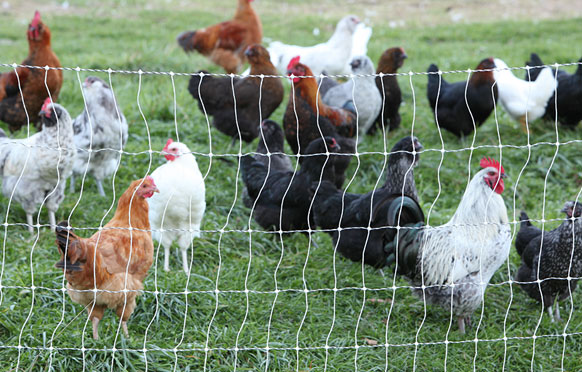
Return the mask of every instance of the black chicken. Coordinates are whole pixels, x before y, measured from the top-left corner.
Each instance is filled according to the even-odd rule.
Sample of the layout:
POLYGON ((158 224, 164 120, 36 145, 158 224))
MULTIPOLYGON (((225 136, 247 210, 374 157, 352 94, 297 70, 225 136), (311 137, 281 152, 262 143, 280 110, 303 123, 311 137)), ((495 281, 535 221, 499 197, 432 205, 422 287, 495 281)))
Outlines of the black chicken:
POLYGON ((268 167, 270 162, 270 170, 285 171, 292 171, 292 165, 289 156, 284 153, 284 144, 285 140, 282 128, 273 120, 265 120, 261 123, 260 130, 259 140, 256 151, 257 153, 254 158, 268 167))
POLYGON ((377 125, 387 126, 390 131, 397 129, 400 125, 401 117, 399 113, 399 109, 402 101, 401 91, 396 76, 394 75, 403 64, 407 56, 403 48, 396 47, 388 49, 383 53, 378 61, 377 74, 383 73, 388 75, 381 78, 377 75, 376 80, 376 85, 383 98, 383 109, 373 125, 368 131, 369 134, 375 132, 377 125))
POLYGON ((567 217, 562 224, 552 231, 543 231, 531 224, 526 213, 522 212, 520 216, 521 225, 516 240, 516 250, 522 259, 522 263, 518 271, 516 279, 520 284, 521 288, 532 298, 541 302, 553 321, 560 320, 559 302, 568 298, 575 289, 577 284, 577 279, 568 280, 567 278, 578 278, 582 273, 582 205, 571 201, 566 203, 562 210, 567 217), (554 312, 551 308, 556 301, 554 312), (538 284, 537 279, 542 281, 538 284))
MULTIPOLYGON (((280 78, 266 77, 262 79, 256 76, 250 76, 242 78, 203 76, 196 74, 191 77, 188 88, 190 93, 199 103, 199 109, 213 117, 212 123, 220 131, 236 140, 240 137, 243 141, 250 142, 258 136, 258 125, 261 119, 266 119, 275 111, 282 102, 284 91, 282 83, 280 78), (236 99, 236 116, 234 109, 236 99)), ((270 61, 269 52, 263 47, 257 44, 249 46, 245 53, 251 66, 250 75, 278 75, 277 71, 270 61)))
MULTIPOLYGON (((427 96, 439 127, 447 130, 459 137, 468 135, 477 127, 483 124, 493 110, 498 96, 498 92, 492 71, 474 72, 468 82, 447 83, 442 76, 436 73, 440 69, 434 64, 430 64, 428 77, 427 96), (439 79, 440 81, 440 93, 439 90, 439 79)), ((488 58, 481 61, 477 68, 479 70, 496 68, 492 58, 488 58)))
POLYGON ((326 180, 335 183, 335 173, 334 164, 336 155, 326 156, 327 151, 336 153, 341 149, 333 137, 325 137, 314 140, 307 146, 305 158, 298 172, 288 171, 269 170, 263 163, 247 155, 242 157, 241 162, 242 179, 247 189, 251 205, 255 205, 253 217, 259 225, 268 230, 280 230, 287 231, 308 229, 310 225, 314 226, 311 215, 308 219, 308 213, 312 198, 309 189, 313 181, 326 180))
POLYGON ((386 266, 388 254, 385 250, 385 246, 393 240, 396 234, 396 228, 386 228, 386 226, 410 226, 424 221, 424 216, 418 201, 413 172, 413 168, 417 163, 419 158, 418 151, 422 150, 422 144, 414 137, 404 137, 392 148, 387 167, 386 183, 381 187, 365 194, 358 194, 346 193, 336 188, 331 182, 313 183, 312 188, 315 194, 313 205, 314 220, 317 225, 328 232, 332 237, 335 248, 344 256, 354 261, 364 260, 364 263, 376 267, 386 266))
MULTIPOLYGON (((570 74, 563 70, 557 70, 557 79, 558 83, 557 94, 558 119, 561 124, 573 127, 577 125, 582 119, 582 58, 581 58, 577 69, 574 74, 570 74)), ((555 93, 548 101, 544 117, 548 120, 554 121, 556 117, 556 98, 555 93)), ((525 63, 533 67, 545 65, 536 53, 531 53, 530 60, 525 63)), ((526 81, 530 80, 535 81, 542 69, 541 68, 529 69, 529 75, 526 71, 526 81)), ((555 77, 556 75, 556 70, 552 69, 555 77)))

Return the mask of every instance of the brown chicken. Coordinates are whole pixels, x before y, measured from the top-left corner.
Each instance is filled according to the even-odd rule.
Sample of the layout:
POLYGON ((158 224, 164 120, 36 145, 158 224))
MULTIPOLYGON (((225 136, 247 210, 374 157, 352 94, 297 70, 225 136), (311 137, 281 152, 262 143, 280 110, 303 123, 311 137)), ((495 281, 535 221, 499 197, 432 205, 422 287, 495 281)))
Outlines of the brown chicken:
MULTIPOLYGON (((279 106, 283 100, 284 90, 281 78, 266 77, 261 81, 261 77, 249 76, 242 78, 220 77, 193 75, 189 83, 188 89, 194 99, 198 100, 200 110, 213 117, 212 123, 220 131, 231 137, 235 140, 240 138, 248 143, 258 137, 261 120, 267 119, 279 106), (236 100, 236 117, 234 111, 233 86, 236 100)), ((268 51, 258 43, 248 47, 245 53, 251 65, 250 75, 276 75, 277 71, 271 62, 268 51)))
MULTIPOLYGON (((11 71, 0 75, 0 120, 8 123, 11 131, 15 131, 26 125, 28 120, 36 124, 39 131, 39 118, 37 114, 41 109, 43 103, 48 96, 47 85, 53 101, 57 102, 63 79, 62 70, 31 69, 20 67, 15 71, 11 71), (25 106, 28 113, 28 118, 22 102, 22 95, 24 98, 25 106)), ((37 10, 28 28, 27 35, 29 46, 29 56, 21 63, 25 65, 38 66, 61 67, 60 61, 51 49, 51 33, 49 27, 42 22, 40 14, 37 10)))
MULTIPOLYGON (((294 91, 290 96, 283 121, 286 139, 294 153, 304 154, 309 143, 315 139, 325 136, 334 137, 340 146, 340 153, 355 154, 355 141, 351 139, 357 133, 357 124, 356 117, 353 112, 347 109, 328 106, 323 103, 317 89, 318 85, 309 67, 299 62, 299 57, 295 57, 289 62, 287 74, 292 77, 294 91)), ((349 164, 352 156, 338 156, 335 167, 336 173, 336 184, 339 189, 343 183, 344 179, 343 175, 349 164)))
POLYGON ((82 238, 74 234, 68 226, 68 221, 61 221, 56 228, 57 244, 62 258, 55 266, 64 270, 67 281, 68 294, 73 301, 85 306, 92 322, 93 338, 98 339, 98 325, 107 308, 114 309, 121 320, 124 333, 128 337, 127 321, 135 309, 138 292, 143 288, 143 282, 153 261, 153 246, 148 215, 148 199, 158 190, 152 178, 147 177, 132 182, 130 186, 120 197, 115 215, 102 229, 89 238, 82 238))
MULTIPOLYGON (((383 98, 383 108, 375 122, 368 131, 369 134, 375 132, 377 125, 388 127, 390 131, 397 129, 400 125, 401 119, 399 112, 399 108, 402 101, 401 91, 396 76, 390 75, 391 76, 376 77, 376 84, 383 98)), ((393 74, 397 73, 398 69, 402 66, 407 56, 403 48, 395 47, 386 50, 380 57, 376 73, 393 74)))
POLYGON ((214 63, 224 68, 227 73, 237 73, 241 68, 246 59, 244 53, 247 47, 252 44, 259 44, 262 40, 262 25, 258 16, 253 9, 250 4, 253 0, 238 0, 238 6, 233 20, 222 22, 199 30, 182 32, 177 38, 178 44, 183 48, 185 52, 190 52, 194 50, 207 57, 214 63))

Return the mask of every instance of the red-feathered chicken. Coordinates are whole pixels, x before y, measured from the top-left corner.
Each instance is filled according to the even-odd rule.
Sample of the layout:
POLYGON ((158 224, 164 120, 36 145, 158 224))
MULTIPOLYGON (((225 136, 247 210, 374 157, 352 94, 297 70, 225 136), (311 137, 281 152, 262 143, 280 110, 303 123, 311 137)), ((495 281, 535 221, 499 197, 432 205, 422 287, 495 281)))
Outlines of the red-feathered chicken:
MULTIPOLYGON (((357 122, 355 114, 347 109, 331 107, 323 103, 318 90, 318 86, 315 77, 305 77, 313 75, 309 67, 300 63, 298 57, 294 57, 289 64, 287 74, 292 77, 292 90, 283 120, 286 139, 294 153, 304 154, 309 143, 314 140, 323 136, 335 137, 341 148, 341 152, 347 154, 355 154, 355 142, 351 139, 357 132, 357 122)), ((342 176, 349 165, 351 156, 339 156, 336 162, 336 186, 340 188, 344 180, 342 176)))
POLYGON ((82 238, 74 234, 68 226, 68 221, 61 221, 56 229, 57 245, 62 258, 55 266, 65 271, 68 293, 73 302, 86 306, 93 330, 93 338, 98 339, 98 325, 107 308, 114 309, 121 320, 124 333, 128 337, 127 322, 135 308, 137 294, 143 287, 143 282, 153 261, 153 247, 148 216, 148 204, 146 199, 158 191, 152 177, 133 181, 120 198, 114 216, 104 227, 89 238, 82 238))
POLYGON ((224 68, 227 73, 237 73, 241 68, 246 59, 244 53, 245 49, 252 44, 259 44, 262 40, 262 25, 258 16, 252 8, 250 4, 253 0, 239 0, 234 19, 194 31, 187 31, 179 35, 177 39, 179 45, 187 52, 195 50, 201 54, 207 57, 214 63, 224 68))
MULTIPOLYGON (((47 71, 43 69, 30 69, 21 67, 16 70, 0 75, 0 120, 8 123, 11 131, 17 130, 26 125, 29 119, 30 123, 39 123, 38 113, 48 95, 47 86, 50 91, 53 102, 57 102, 63 79, 62 71, 51 69, 47 71), (22 103, 23 96, 28 115, 28 119, 22 103)), ((61 67, 60 61, 51 49, 51 33, 49 27, 43 23, 38 10, 28 28, 27 35, 29 46, 29 56, 21 63, 25 65, 38 66, 61 67)))
MULTIPOLYGON (((394 255, 397 271, 408 277, 414 287, 414 292, 428 303, 436 304, 452 311, 457 317, 460 332, 464 333, 466 324, 470 325, 470 316, 482 303, 486 288, 492 276, 508 257, 512 238, 505 205, 501 195, 504 189, 505 170, 497 161, 485 158, 480 161, 482 169, 471 180, 453 217, 445 225, 426 228, 403 228, 395 237, 394 241, 386 246, 386 252, 394 255)), ((417 208, 416 204, 404 197, 402 213, 411 208, 417 208)), ((399 210, 388 219, 396 226, 399 210)))

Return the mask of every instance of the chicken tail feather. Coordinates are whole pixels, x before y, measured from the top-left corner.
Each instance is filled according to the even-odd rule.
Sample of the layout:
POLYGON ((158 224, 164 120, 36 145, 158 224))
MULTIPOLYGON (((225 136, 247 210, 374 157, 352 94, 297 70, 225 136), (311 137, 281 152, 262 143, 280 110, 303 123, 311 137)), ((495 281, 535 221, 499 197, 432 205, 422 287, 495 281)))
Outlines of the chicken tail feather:
POLYGON ((416 261, 420 245, 418 238, 421 228, 424 224, 424 215, 418 203, 411 198, 406 196, 400 196, 392 201, 388 209, 388 224, 391 226, 400 226, 406 228, 399 230, 384 248, 388 256, 385 264, 390 265, 396 262, 397 266, 396 269, 398 273, 412 278, 415 276, 416 266, 416 261))

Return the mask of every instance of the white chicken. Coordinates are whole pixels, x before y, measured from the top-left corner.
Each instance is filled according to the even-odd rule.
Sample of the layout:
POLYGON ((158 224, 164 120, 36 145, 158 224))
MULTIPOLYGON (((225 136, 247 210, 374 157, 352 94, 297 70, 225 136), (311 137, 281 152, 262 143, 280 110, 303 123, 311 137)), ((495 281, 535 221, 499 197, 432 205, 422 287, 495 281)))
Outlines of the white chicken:
POLYGON ((362 22, 357 25, 353 34, 352 41, 352 51, 349 59, 347 64, 345 65, 343 74, 350 75, 348 74, 352 73, 351 68, 349 61, 353 61, 354 57, 362 55, 365 56, 367 55, 367 45, 371 37, 373 31, 371 27, 367 26, 362 22))
POLYGON ((116 102, 113 91, 102 79, 95 77, 88 77, 83 84, 83 88, 86 105, 85 110, 73 121, 74 140, 77 151, 70 183, 70 191, 75 192, 75 175, 91 174, 95 178, 99 194, 105 196, 102 184, 102 180, 112 175, 117 167, 121 155, 120 151, 125 146, 128 136, 128 126, 127 121, 116 102))
POLYGON ((512 118, 522 124, 522 128, 527 131, 526 121, 530 123, 543 116, 545 112, 547 104, 557 88, 557 82, 550 68, 543 68, 536 81, 527 81, 517 78, 508 68, 507 64, 503 61, 499 59, 494 59, 495 66, 494 75, 498 90, 499 96, 499 100, 504 108, 512 118))
POLYGON ((9 139, 0 128, 0 174, 2 178, 2 191, 4 196, 21 204, 26 213, 26 220, 29 232, 33 233, 33 215, 38 209, 39 205, 44 205, 48 211, 50 226, 54 230, 56 223, 55 214, 64 198, 64 194, 66 179, 71 176, 75 152, 73 141, 73 131, 71 117, 65 108, 47 98, 44 103, 39 116, 43 130, 25 139, 9 139))
MULTIPOLYGON (((393 262, 397 255, 397 271, 409 278, 415 288, 414 292, 428 303, 433 303, 453 312, 457 317, 460 332, 465 333, 465 324, 470 325, 470 316, 482 303, 487 286, 493 275, 508 257, 512 238, 505 205, 501 195, 504 189, 505 170, 496 160, 485 158, 480 161, 482 169, 471 180, 454 215, 445 225, 420 228, 402 228, 392 243, 388 244, 386 250, 392 254, 388 262, 393 262)), ((393 209, 389 224, 396 225, 400 211, 399 207, 393 209)), ((403 197, 403 208, 418 208, 416 203, 407 202, 407 197, 403 197)))
MULTIPOLYGON (((272 63, 282 75, 285 75, 290 60, 299 55, 303 64, 309 66, 315 76, 319 76, 323 72, 333 75, 346 73, 353 53, 353 38, 356 28, 360 22, 356 16, 351 15, 343 18, 339 21, 333 34, 327 42, 308 47, 284 44, 278 41, 271 42, 268 48, 272 63)), ((363 29, 362 34, 359 38, 358 49, 363 49, 361 42, 366 38, 368 31, 371 36, 371 30, 363 29)))
POLYGON ((176 241, 182 253, 183 270, 188 273, 187 249, 191 244, 194 237, 200 237, 201 222, 206 208, 204 180, 194 156, 186 145, 169 139, 162 152, 169 162, 157 168, 151 175, 160 192, 148 199, 149 205, 149 217, 153 239, 161 243, 165 250, 164 271, 170 271, 169 262, 170 248, 173 242, 176 241))

